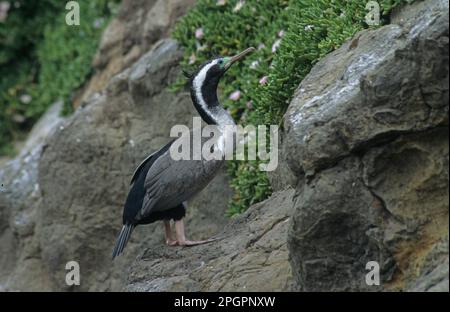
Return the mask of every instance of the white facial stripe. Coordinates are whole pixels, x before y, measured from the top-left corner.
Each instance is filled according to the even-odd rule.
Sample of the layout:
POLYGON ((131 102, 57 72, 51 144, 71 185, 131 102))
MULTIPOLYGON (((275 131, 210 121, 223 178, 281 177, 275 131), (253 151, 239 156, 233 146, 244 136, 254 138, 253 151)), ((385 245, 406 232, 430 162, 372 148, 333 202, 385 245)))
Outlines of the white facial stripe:
POLYGON ((213 66, 217 64, 218 60, 215 60, 210 63, 201 69, 194 79, 193 84, 195 92, 196 97, 199 103, 202 107, 204 111, 211 119, 215 120, 214 116, 210 114, 206 103, 203 97, 201 92, 201 88, 206 78, 206 75, 209 69, 213 66))
POLYGON ((217 146, 221 153, 225 156, 226 150, 226 140, 233 140, 232 133, 234 132, 227 131, 227 125, 235 125, 234 120, 227 114, 216 114, 212 113, 204 99, 201 92, 201 88, 206 78, 206 75, 210 68, 218 64, 219 60, 220 59, 216 59, 202 68, 199 72, 195 77, 193 81, 193 86, 197 100, 199 104, 202 108, 205 113, 218 125, 221 135, 218 139, 217 146))

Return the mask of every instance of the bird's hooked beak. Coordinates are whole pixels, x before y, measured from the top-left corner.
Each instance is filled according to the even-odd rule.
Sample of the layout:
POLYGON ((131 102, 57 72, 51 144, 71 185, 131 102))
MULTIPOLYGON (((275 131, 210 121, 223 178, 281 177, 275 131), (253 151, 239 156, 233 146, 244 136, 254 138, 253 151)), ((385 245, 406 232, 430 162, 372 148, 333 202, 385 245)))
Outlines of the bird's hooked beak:
POLYGON ((224 67, 225 70, 227 70, 236 62, 244 58, 246 55, 251 53, 255 51, 256 49, 253 47, 249 47, 249 48, 232 57, 230 57, 224 67))

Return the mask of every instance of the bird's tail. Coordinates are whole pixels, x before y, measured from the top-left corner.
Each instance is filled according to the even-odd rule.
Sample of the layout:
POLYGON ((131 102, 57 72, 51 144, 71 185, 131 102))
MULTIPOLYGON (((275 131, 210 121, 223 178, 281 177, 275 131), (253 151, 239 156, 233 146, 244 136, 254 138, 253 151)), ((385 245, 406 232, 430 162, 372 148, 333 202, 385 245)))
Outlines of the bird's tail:
POLYGON ((112 254, 112 259, 114 259, 114 258, 122 253, 132 233, 135 226, 131 224, 124 224, 117 239, 115 247, 112 254))

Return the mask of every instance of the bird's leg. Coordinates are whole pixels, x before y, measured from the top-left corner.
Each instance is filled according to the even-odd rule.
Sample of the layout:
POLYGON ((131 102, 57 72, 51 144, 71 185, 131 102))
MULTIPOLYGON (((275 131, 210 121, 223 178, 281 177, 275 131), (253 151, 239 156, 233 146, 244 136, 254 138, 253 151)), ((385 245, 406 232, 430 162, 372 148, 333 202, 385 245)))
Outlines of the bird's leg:
POLYGON ((175 222, 175 227, 177 242, 178 245, 183 246, 193 246, 208 243, 213 241, 216 239, 211 239, 198 241, 194 241, 186 240, 185 236, 184 223, 183 219, 180 220, 176 221, 175 222))
POLYGON ((166 243, 169 246, 174 246, 177 244, 177 240, 173 238, 173 235, 172 230, 170 224, 170 220, 164 220, 165 235, 166 243))

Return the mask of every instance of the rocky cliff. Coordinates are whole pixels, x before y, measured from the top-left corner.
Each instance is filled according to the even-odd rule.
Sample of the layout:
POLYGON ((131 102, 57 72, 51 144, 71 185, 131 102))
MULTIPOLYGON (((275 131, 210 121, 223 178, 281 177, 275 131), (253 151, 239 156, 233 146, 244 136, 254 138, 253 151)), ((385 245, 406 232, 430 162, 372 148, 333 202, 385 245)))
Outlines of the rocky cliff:
POLYGON ((166 34, 172 22, 192 2, 174 1, 154 1, 135 7, 132 1, 125 1, 118 19, 107 28, 94 64, 98 71, 80 96, 81 107, 68 119, 55 118, 56 107, 46 115, 46 127, 36 126, 23 153, 0 168, 0 179, 4 185, 0 197, 0 290, 17 290, 232 291, 343 291, 448 291, 448 110, 449 106, 448 35, 448 0, 426 0, 405 7, 392 16, 390 25, 361 32, 317 64, 299 86, 284 118, 279 168, 269 176, 275 192, 268 200, 250 207, 248 211, 232 219, 224 218, 224 212, 231 194, 224 173, 216 178, 209 187, 189 204, 188 231, 195 239, 217 235, 218 240, 210 244, 187 248, 164 246, 160 224, 137 228, 125 256, 112 263, 110 254, 120 223, 121 211, 133 167, 144 157, 167 141, 170 128, 175 123, 189 123, 194 113, 188 94, 168 92, 165 87, 178 75, 181 52, 177 43, 170 39, 154 42, 166 34), (65 263, 77 260, 81 268, 81 286, 70 288, 65 285, 65 263), (380 268, 380 286, 368 286, 365 279, 368 261, 376 261, 380 268), (150 14, 165 16, 156 26, 144 27, 138 20, 150 14), (136 23, 144 30, 130 34, 136 23), (214 207, 209 194, 214 194, 214 207))
POLYGON ((372 290, 364 282, 365 266, 368 261, 378 261, 381 271, 381 290, 411 290, 448 289, 448 109, 449 105, 448 78, 448 1, 433 0, 420 2, 407 7, 392 18, 392 24, 376 30, 360 32, 350 41, 318 63, 299 87, 285 117, 285 139, 283 147, 288 166, 298 178, 297 193, 288 240, 293 270, 298 287, 302 290, 372 290), (431 274, 434 280, 429 283, 418 283, 417 279, 431 278, 431 274), (435 257, 436 248, 447 251, 435 257))

